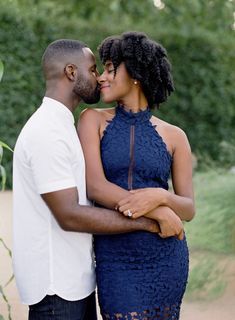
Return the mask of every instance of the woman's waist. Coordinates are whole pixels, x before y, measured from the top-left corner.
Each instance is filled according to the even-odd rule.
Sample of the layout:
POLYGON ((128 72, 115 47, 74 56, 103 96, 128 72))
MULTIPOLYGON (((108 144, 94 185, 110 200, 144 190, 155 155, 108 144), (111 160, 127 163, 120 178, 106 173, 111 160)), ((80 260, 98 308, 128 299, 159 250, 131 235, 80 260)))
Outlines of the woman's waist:
POLYGON ((179 240, 173 237, 162 239, 158 235, 145 232, 136 232, 132 233, 113 236, 96 236, 95 239, 94 245, 96 261, 96 268, 97 272, 102 271, 107 271, 107 273, 116 271, 119 272, 125 270, 137 270, 159 268, 180 268, 181 265, 188 266, 188 250, 186 240, 179 240))
POLYGON ((162 238, 157 234, 152 233, 143 231, 138 231, 134 232, 114 235, 98 235, 94 236, 94 246, 96 254, 103 255, 131 255, 135 256, 142 255, 150 255, 154 256, 160 254, 160 255, 164 252, 168 252, 173 251, 178 248, 187 246, 186 239, 182 240, 178 240, 176 237, 162 238))

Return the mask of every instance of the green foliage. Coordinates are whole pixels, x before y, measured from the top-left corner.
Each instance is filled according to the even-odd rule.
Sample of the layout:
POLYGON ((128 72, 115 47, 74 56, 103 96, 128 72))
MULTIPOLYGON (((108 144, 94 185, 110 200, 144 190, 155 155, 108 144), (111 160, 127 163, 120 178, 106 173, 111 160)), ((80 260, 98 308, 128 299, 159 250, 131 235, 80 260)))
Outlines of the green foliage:
MULTIPOLYGON (((5 168, 1 165, 3 156, 3 147, 11 151, 13 151, 8 145, 1 141, 0 142, 0 177, 2 178, 1 183, 0 185, 2 190, 6 189, 5 188, 6 180, 6 173, 5 168)), ((1 60, 0 61, 0 83, 2 78, 4 70, 4 66, 1 60)), ((0 240, 1 242, 1 238, 0 240)))
MULTIPOLYGON (((222 156, 224 141, 233 148, 235 144, 235 92, 233 86, 235 79, 235 65, 234 52, 235 54, 234 30, 232 30, 234 5, 231 1, 212 0, 208 2, 201 0, 177 0, 177 6, 174 0, 168 0, 162 1, 166 7, 159 11, 154 5, 152 0, 138 0, 134 1, 116 0, 72 0, 68 2, 47 0, 0 0, 0 59, 4 61, 5 71, 0 90, 0 137, 13 147, 20 130, 26 121, 39 105, 43 96, 44 86, 41 69, 41 56, 46 46, 52 41, 59 38, 72 38, 84 40, 95 52, 102 39, 112 34, 118 34, 127 30, 135 30, 144 31, 167 48, 172 63, 176 90, 167 104, 162 106, 160 114, 163 118, 183 128, 188 135, 194 152, 198 155, 203 155, 221 163, 231 165, 233 160, 229 152, 222 156)), ((6 154, 3 164, 7 171, 9 188, 11 179, 11 154, 6 154)), ((100 107, 105 106, 99 102, 100 107)))
MULTIPOLYGON (((1 141, 0 142, 0 177, 2 177, 2 180, 0 185, 2 189, 3 190, 4 190, 6 182, 6 173, 4 168, 1 164, 3 156, 3 147, 11 151, 13 151, 8 145, 1 141)), ((11 305, 10 305, 8 300, 7 297, 4 292, 4 288, 11 282, 14 277, 13 275, 12 275, 3 288, 0 284, 0 294, 7 305, 8 311, 8 319, 11 320, 11 305)), ((0 242, 7 251, 10 257, 12 257, 11 251, 7 246, 2 238, 0 238, 0 242)), ((0 83, 2 78, 4 68, 3 65, 2 61, 0 59, 0 83)), ((4 320, 3 316, 0 313, 0 319, 4 320)))
MULTIPOLYGON (((1 141, 0 142, 0 147, 3 147, 7 149, 12 152, 14 151, 5 143, 1 141)), ((0 163, 2 158, 3 152, 3 150, 0 154, 0 163)))
POLYGON ((1 188, 2 192, 5 188, 6 182, 6 173, 5 168, 1 165, 3 157, 3 148, 5 148, 12 152, 14 151, 6 144, 1 141, 0 142, 0 176, 2 179, 0 186, 1 186, 1 188))
POLYGON ((0 81, 1 81, 3 74, 4 70, 4 66, 1 60, 0 61, 0 81))
POLYGON ((163 0, 165 6, 164 10, 161 11, 161 15, 164 21, 168 21, 176 30, 180 31, 180 33, 189 34, 194 30, 210 31, 214 33, 221 33, 222 36, 225 31, 227 33, 232 30, 234 21, 233 13, 235 9, 235 5, 234 1, 226 0, 223 1, 219 0, 212 0, 208 1, 202 0, 163 0))
POLYGON ((235 253, 235 184, 234 173, 226 172, 224 170, 218 171, 211 170, 205 173, 197 173, 194 178, 196 209, 196 216, 190 223, 186 223, 185 227, 188 237, 187 236, 191 250, 207 250, 219 254, 227 253, 231 254, 235 253))
POLYGON ((234 166, 235 162, 235 143, 232 144, 227 141, 221 141, 219 147, 220 147, 219 160, 221 164, 227 163, 231 166, 234 166))
MULTIPOLYGON (((11 313, 11 305, 10 305, 7 297, 4 292, 4 288, 0 285, 0 294, 7 305, 8 311, 8 320, 12 320, 11 313)), ((0 320, 2 319, 4 320, 4 318, 1 314, 0 316, 0 320)))
MULTIPOLYGON (((235 93, 234 89, 235 75, 231 70, 235 70, 235 43, 232 39, 225 37, 221 39, 206 32, 203 33, 193 32, 189 35, 178 35, 173 33, 163 37, 162 41, 168 49, 169 55, 173 65, 173 72, 175 83, 176 91, 170 98, 167 106, 162 106, 161 114, 167 120, 179 126, 185 130, 188 135, 193 150, 195 154, 206 153, 213 159, 217 161, 221 159, 220 154, 222 151, 219 144, 223 141, 227 141, 231 146, 235 146, 235 131, 233 130, 235 123, 235 93)), ((224 157, 224 165, 228 161, 224 157)))
POLYGON ((224 266, 219 264, 217 256, 207 252, 205 253, 201 253, 197 252, 195 255, 191 253, 191 264, 193 264, 189 274, 189 281, 187 287, 186 295, 186 299, 194 301, 199 300, 208 301, 219 297, 223 293, 225 288, 227 284, 224 274, 225 273, 224 266))
POLYGON ((187 287, 186 298, 194 301, 197 299, 202 300, 210 300, 219 297, 224 291, 229 280, 226 270, 230 261, 234 261, 235 255, 235 201, 234 197, 235 191, 235 182, 234 175, 227 171, 218 169, 205 172, 201 172, 194 175, 195 198, 196 206, 196 216, 191 222, 185 223, 185 227, 190 254, 190 265, 189 282, 187 287))

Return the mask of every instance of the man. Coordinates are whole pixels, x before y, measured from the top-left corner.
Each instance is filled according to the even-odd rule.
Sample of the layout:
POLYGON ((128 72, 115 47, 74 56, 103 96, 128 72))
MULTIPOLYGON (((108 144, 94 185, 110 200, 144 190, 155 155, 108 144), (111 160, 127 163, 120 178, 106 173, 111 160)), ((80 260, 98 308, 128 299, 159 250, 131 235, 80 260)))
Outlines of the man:
POLYGON ((99 90, 96 79, 98 74, 94 55, 88 47, 81 42, 73 40, 57 40, 48 46, 42 58, 42 63, 46 84, 46 92, 42 104, 26 123, 19 136, 15 147, 13 177, 14 220, 13 225, 13 263, 15 276, 21 299, 23 303, 29 305, 29 320, 45 320, 49 319, 60 320, 96 319, 95 300, 94 292, 95 288, 95 280, 92 247, 92 233, 117 233, 144 230, 154 232, 158 231, 157 225, 150 220, 142 218, 135 220, 129 219, 115 211, 90 207, 86 197, 85 172, 85 165, 81 146, 74 125, 74 119, 72 113, 82 100, 86 103, 96 103, 99 99, 99 90))

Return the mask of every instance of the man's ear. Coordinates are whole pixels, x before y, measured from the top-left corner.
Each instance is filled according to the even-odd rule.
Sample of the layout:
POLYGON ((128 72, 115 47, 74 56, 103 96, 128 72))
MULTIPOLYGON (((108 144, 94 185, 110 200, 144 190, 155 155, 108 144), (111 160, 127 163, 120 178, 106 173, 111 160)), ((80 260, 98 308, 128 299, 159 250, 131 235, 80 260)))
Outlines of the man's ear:
POLYGON ((67 77, 70 81, 75 81, 77 72, 77 66, 73 64, 67 64, 64 69, 64 72, 67 77))

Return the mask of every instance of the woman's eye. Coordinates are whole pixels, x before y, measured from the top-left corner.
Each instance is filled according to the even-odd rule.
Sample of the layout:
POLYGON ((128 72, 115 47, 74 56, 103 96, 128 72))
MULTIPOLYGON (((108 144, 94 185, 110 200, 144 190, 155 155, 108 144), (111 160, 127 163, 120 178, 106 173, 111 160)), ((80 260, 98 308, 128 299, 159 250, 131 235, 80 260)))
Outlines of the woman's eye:
POLYGON ((110 73, 114 72, 114 69, 110 69, 109 68, 108 73, 110 73))

